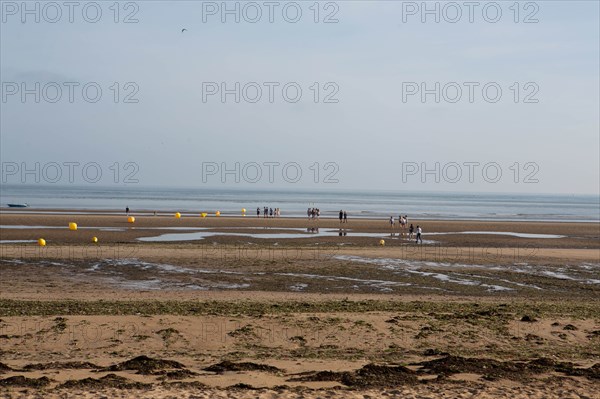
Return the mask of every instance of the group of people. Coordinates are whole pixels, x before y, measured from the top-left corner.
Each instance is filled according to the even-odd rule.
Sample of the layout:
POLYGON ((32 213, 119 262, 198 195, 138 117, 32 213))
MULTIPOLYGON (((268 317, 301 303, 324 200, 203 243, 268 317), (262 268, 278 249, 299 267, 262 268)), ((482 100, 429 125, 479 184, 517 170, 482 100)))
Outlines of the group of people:
MULTIPOLYGON (((408 223, 408 216, 406 215, 403 216, 399 214, 398 221, 402 230, 405 230, 408 223)), ((395 228, 396 221, 394 217, 395 216, 390 216, 389 222, 392 229, 395 228)))
POLYGON ((320 214, 320 209, 318 208, 316 208, 312 207, 314 208, 308 208, 307 213, 308 219, 311 220, 319 220, 320 214))
POLYGON ((339 213, 339 222, 342 223, 347 223, 347 212, 344 210, 340 210, 339 213))
MULTIPOLYGON (((422 228, 418 224, 415 230, 412 222, 408 228, 408 238, 413 240, 413 235, 415 235, 416 243, 422 242, 422 228)), ((398 220, 401 230, 401 234, 403 237, 407 229, 408 221, 408 215, 399 215, 398 220)), ((396 222, 394 216, 390 216, 389 222, 392 229, 394 229, 396 222)))
MULTIPOLYGON (((263 218, 267 218, 280 217, 281 213, 279 208, 274 208, 264 207, 263 210, 263 218)), ((258 206, 256 210, 257 216, 259 218, 261 214, 261 210, 258 206)))

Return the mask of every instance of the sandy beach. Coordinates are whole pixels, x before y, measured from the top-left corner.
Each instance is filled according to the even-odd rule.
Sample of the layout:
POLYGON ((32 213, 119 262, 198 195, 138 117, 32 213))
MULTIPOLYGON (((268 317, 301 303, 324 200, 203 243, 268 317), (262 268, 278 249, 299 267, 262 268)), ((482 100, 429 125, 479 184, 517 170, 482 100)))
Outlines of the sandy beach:
POLYGON ((0 398, 118 397, 123 398, 323 398, 405 397, 410 398, 600 398, 600 225, 591 223, 452 221, 408 221, 423 226, 424 244, 415 244, 385 220, 355 219, 341 225, 337 219, 308 220, 303 218, 210 217, 136 216, 135 223, 128 223, 125 215, 108 215, 91 211, 75 215, 1 211, 0 222, 0 398), (78 223, 77 231, 68 230, 68 222, 78 223), (38 237, 46 239, 46 247, 37 246, 38 237))
POLYGON ((600 95, 598 62, 600 1, 501 1, 497 2, 409 1, 1 1, 0 206, 0 399, 600 399, 600 95))

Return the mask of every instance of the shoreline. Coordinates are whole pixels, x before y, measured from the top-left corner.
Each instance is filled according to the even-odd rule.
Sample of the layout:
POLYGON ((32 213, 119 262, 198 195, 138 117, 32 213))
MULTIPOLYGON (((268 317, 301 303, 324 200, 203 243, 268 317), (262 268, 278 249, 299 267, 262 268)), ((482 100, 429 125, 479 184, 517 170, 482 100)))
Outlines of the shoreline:
MULTIPOLYGON (((129 223, 126 215, 109 215, 91 212, 80 214, 45 214, 0 212, 0 240, 36 240, 42 236, 51 244, 88 244, 91 236, 97 236, 100 244, 132 243, 148 245, 144 240, 160 243, 198 243, 215 241, 220 244, 266 244, 278 242, 282 245, 304 246, 317 243, 324 245, 337 245, 347 243, 356 246, 367 246, 378 245, 380 239, 386 239, 386 245, 401 246, 408 244, 408 225, 403 231, 397 223, 392 229, 387 219, 349 219, 347 223, 340 223, 338 219, 324 218, 317 220, 285 217, 273 218, 232 216, 228 217, 189 217, 184 215, 179 219, 175 219, 174 214, 157 216, 135 216, 135 223, 129 223), (72 222, 78 223, 78 231, 69 231, 68 226, 72 222)), ((517 247, 591 249, 600 249, 600 223, 546 222, 523 221, 519 222, 493 221, 423 220, 409 218, 408 224, 423 227, 424 246, 431 245, 458 247, 465 246, 504 248, 517 247)))
MULTIPOLYGON (((437 216, 416 216, 411 218, 426 221, 469 222, 513 222, 524 223, 528 222, 537 223, 600 223, 600 219, 580 219, 564 217, 565 218, 542 218, 528 217, 525 214, 524 217, 469 217, 459 216, 446 218, 437 216)), ((29 215, 92 215, 125 216, 123 209, 101 209, 79 208, 71 210, 60 208, 49 208, 45 209, 35 208, 18 208, 0 207, 0 214, 29 215)), ((168 211, 160 210, 154 216, 154 210, 146 209, 137 209, 129 213, 131 216, 140 217, 168 217, 173 215, 177 210, 168 211)), ((359 215, 349 214, 349 220, 387 220, 390 215, 381 213, 380 215, 359 215)), ((244 216, 238 211, 221 211, 220 218, 256 218, 255 212, 250 211, 244 216)), ((179 211, 183 217, 194 218, 200 217, 201 213, 206 212, 208 213, 207 218, 211 218, 215 217, 215 210, 209 212, 205 210, 192 211, 186 210, 184 211, 179 211)), ((309 220, 306 215, 300 214, 285 215, 268 219, 302 219, 309 220)), ((338 211, 327 211, 334 216, 326 215, 321 215, 320 220, 338 220, 337 216, 333 215, 338 211)), ((262 214, 259 218, 263 219, 262 214)), ((392 215, 396 218, 397 215, 392 215)))
MULTIPOLYGON (((163 211, 154 215, 151 211, 133 212, 128 215, 122 210, 113 210, 107 211, 96 209, 85 209, 74 211, 69 211, 61 209, 50 209, 46 211, 32 210, 9 210, 0 208, 0 218, 7 218, 12 221, 14 217, 22 216, 29 217, 77 216, 110 217, 113 222, 119 218, 126 221, 128 216, 133 216, 137 218, 148 220, 164 220, 168 218, 175 220, 174 216, 177 211, 169 212, 163 211)), ((289 216, 285 215, 278 217, 258 217, 254 214, 248 213, 244 216, 240 213, 236 214, 228 214, 221 212, 220 217, 213 214, 207 214, 205 218, 201 217, 201 211, 197 212, 179 212, 182 218, 176 221, 180 223, 184 220, 226 220, 249 221, 266 221, 270 222, 287 221, 314 223, 322 222, 328 224, 335 223, 339 224, 339 218, 323 216, 318 219, 310 219, 305 216, 289 216)), ((437 223, 493 223, 504 224, 508 223, 521 224, 578 224, 587 225, 596 223, 600 232, 600 220, 584 220, 580 221, 556 220, 512 219, 508 220, 498 219, 485 219, 465 218, 449 219, 437 218, 409 217, 408 224, 424 221, 437 223)), ((350 215, 347 222, 352 225, 351 221, 384 223, 389 229, 389 217, 357 216, 350 215)), ((396 230, 400 228, 395 216, 396 230)))

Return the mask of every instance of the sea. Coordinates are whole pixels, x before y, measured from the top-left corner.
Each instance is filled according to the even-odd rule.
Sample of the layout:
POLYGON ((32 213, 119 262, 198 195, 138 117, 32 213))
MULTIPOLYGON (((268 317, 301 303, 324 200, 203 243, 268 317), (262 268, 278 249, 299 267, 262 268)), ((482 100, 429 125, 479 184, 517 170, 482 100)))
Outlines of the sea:
POLYGON ((479 220, 600 222, 600 199, 599 195, 475 193, 353 190, 267 189, 226 188, 180 188, 125 186, 71 186, 2 184, 0 188, 0 207, 7 208, 8 203, 28 203, 27 211, 50 212, 81 212, 87 209, 99 210, 105 213, 122 213, 128 206, 136 214, 175 212, 185 214, 214 213, 219 210, 223 216, 239 216, 245 208, 248 216, 255 216, 257 207, 281 208, 281 217, 306 217, 308 208, 319 208, 323 217, 337 217, 340 210, 345 210, 350 218, 387 218, 391 216, 406 215, 413 219, 432 220, 479 220))

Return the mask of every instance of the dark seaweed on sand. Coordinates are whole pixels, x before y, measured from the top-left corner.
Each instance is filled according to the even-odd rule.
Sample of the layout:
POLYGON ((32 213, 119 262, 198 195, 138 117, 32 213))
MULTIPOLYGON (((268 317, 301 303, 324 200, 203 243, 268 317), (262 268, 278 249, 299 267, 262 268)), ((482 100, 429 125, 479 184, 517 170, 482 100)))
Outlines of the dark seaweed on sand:
POLYGON ((97 371, 113 371, 136 370, 140 374, 155 374, 156 371, 168 369, 185 369, 184 365, 176 361, 171 360, 155 359, 143 355, 99 370, 97 371))
POLYGON ((589 368, 578 368, 575 364, 568 362, 559 362, 546 358, 539 358, 528 362, 508 361, 503 362, 491 359, 479 358, 466 358, 452 355, 441 358, 414 364, 422 366, 419 373, 436 374, 443 376, 461 373, 470 373, 483 375, 486 379, 495 380, 493 379, 505 378, 515 380, 526 380, 533 375, 551 372, 563 373, 570 376, 580 376, 587 377, 591 379, 600 379, 600 362, 589 368))
POLYGON ((4 373, 6 372, 13 371, 13 368, 1 362, 0 363, 0 373, 4 373))
POLYGON ((23 367, 23 370, 27 371, 38 370, 61 369, 97 369, 101 367, 97 365, 89 362, 69 361, 71 362, 59 362, 41 363, 29 364, 23 367))
POLYGON ((299 381, 303 382, 314 381, 331 381, 338 382, 351 387, 379 387, 394 386, 406 384, 413 384, 417 382, 417 376, 415 372, 403 366, 393 366, 368 364, 360 369, 350 372, 342 372, 322 371, 311 374, 306 372, 304 376, 290 379, 289 381, 299 381))
POLYGON ((237 363, 229 361, 223 361, 221 362, 210 366, 203 369, 203 370, 208 371, 219 373, 230 371, 258 371, 277 374, 285 371, 277 367, 249 362, 243 362, 237 363))
POLYGON ((115 388, 120 389, 146 389, 151 388, 152 384, 136 382, 114 374, 109 374, 98 379, 91 378, 87 378, 79 380, 69 380, 57 387, 60 388, 69 389, 76 388, 89 390, 90 389, 115 388))
POLYGON ((33 388, 42 388, 48 385, 52 380, 47 377, 41 377, 37 379, 33 378, 30 378, 20 375, 14 376, 4 379, 0 379, 0 386, 26 387, 33 388))
POLYGON ((422 367, 416 372, 402 366, 393 366, 369 364, 355 371, 334 372, 330 371, 306 372, 288 380, 294 382, 329 381, 338 382, 352 388, 371 387, 383 387, 418 383, 418 377, 436 376, 440 379, 453 374, 465 373, 480 374, 484 379, 493 380, 504 378, 514 380, 527 381, 535 375, 545 373, 561 373, 571 376, 579 376, 591 379, 600 379, 600 362, 589 368, 578 368, 575 364, 566 362, 558 362, 545 358, 541 358, 526 362, 499 361, 491 359, 469 358, 449 355, 438 359, 420 362, 413 365, 422 367))

